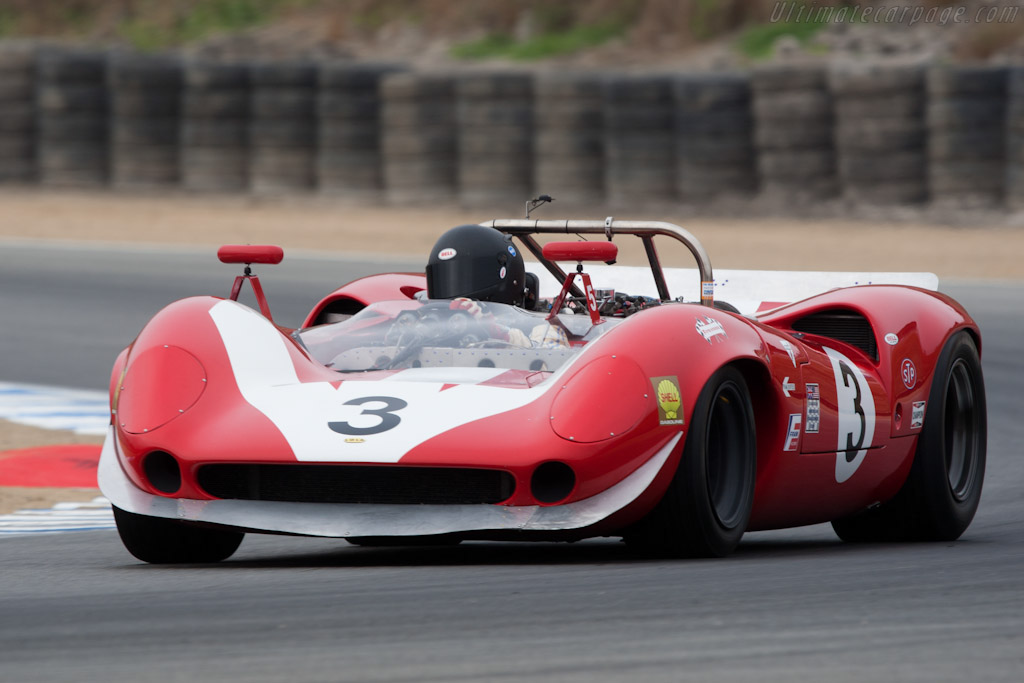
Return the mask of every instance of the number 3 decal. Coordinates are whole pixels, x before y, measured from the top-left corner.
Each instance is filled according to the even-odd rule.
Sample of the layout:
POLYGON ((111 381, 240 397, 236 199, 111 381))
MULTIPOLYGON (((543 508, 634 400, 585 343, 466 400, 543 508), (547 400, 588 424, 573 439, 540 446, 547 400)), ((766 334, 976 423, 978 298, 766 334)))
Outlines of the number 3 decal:
POLYGON ((407 402, 398 398, 383 396, 371 396, 354 399, 346 402, 342 405, 361 405, 367 403, 382 403, 386 406, 382 408, 364 408, 359 416, 369 415, 378 418, 377 423, 366 427, 353 426, 348 422, 342 421, 328 422, 329 428, 338 433, 357 436, 375 434, 390 430, 398 425, 402 419, 395 412, 407 407, 407 402))
POLYGON ((838 417, 838 432, 835 475, 838 484, 848 480, 856 471, 863 461, 872 442, 875 425, 875 407, 872 393, 864 375, 851 360, 841 353, 832 348, 824 348, 832 363, 836 386, 838 417))

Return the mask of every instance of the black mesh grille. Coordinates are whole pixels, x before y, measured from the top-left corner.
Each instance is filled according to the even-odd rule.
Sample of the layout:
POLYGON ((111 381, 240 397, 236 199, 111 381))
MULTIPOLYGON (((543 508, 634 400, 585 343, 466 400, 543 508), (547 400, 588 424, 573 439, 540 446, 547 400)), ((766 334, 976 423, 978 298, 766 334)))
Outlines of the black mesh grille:
POLYGON ((215 464, 200 467, 197 476, 198 484, 211 496, 224 499, 300 502, 388 504, 495 504, 511 497, 515 487, 515 478, 506 471, 481 469, 346 465, 319 465, 215 464))
POLYGON ((854 311, 842 310, 831 310, 813 314, 795 321, 792 327, 797 331, 839 340, 862 350, 874 360, 878 359, 877 342, 872 328, 868 320, 862 315, 854 311))

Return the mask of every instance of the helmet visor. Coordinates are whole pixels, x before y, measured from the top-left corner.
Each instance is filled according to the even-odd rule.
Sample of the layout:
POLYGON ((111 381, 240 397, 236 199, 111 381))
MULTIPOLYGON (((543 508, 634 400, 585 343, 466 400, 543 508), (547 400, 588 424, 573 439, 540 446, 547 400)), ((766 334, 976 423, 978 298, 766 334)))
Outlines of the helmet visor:
POLYGON ((426 271, 429 297, 437 299, 449 299, 459 297, 479 298, 490 293, 502 283, 504 266, 494 254, 479 257, 457 256, 450 260, 427 265, 426 271))

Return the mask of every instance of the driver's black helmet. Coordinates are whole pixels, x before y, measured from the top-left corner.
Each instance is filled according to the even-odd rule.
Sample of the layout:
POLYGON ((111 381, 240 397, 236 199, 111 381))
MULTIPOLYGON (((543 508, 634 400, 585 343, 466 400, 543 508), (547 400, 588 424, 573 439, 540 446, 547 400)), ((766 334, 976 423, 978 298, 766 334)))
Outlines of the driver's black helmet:
POLYGON ((512 237, 490 227, 470 224, 455 227, 444 233, 432 248, 426 268, 427 292, 430 299, 451 299, 460 297, 518 305, 522 305, 525 287, 525 268, 522 256, 513 244, 512 237))

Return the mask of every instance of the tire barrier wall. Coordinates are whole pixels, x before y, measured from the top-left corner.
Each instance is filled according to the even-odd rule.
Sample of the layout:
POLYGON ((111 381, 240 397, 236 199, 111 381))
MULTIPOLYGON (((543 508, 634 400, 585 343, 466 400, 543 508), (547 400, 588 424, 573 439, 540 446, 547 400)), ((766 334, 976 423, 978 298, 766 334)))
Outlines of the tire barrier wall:
POLYGON ((1006 115, 1008 72, 1002 68, 980 67, 946 67, 929 69, 927 115, 928 137, 928 181, 932 198, 941 203, 952 203, 958 206, 993 206, 1002 202, 1005 185, 1006 115))
MULTIPOLYGON (((605 189, 607 202, 614 206, 636 206, 638 202, 666 202, 675 199, 675 124, 673 112, 672 79, 668 76, 613 76, 606 81, 604 97, 605 137, 605 189)), ((557 189, 548 192, 557 198, 557 189)))
POLYGON ((38 128, 37 158, 40 182, 44 185, 62 187, 98 187, 107 184, 109 176, 109 141, 108 91, 106 79, 107 61, 105 54, 79 51, 48 49, 38 54, 35 100, 38 128))
POLYGON ((402 66, 390 64, 372 64, 331 63, 320 66, 317 107, 318 135, 317 179, 320 191, 325 194, 376 202, 383 198, 383 181, 380 137, 381 81, 386 74, 402 71, 402 66))
POLYGON ((156 189, 176 186, 181 182, 180 159, 181 109, 183 72, 181 62, 175 59, 141 58, 136 55, 111 57, 107 77, 110 88, 110 149, 111 185, 126 189, 156 189))
POLYGON ((719 196, 754 194, 758 186, 756 155, 754 146, 750 79, 744 74, 681 76, 674 83, 676 162, 676 191, 680 200, 697 202, 719 196))
POLYGON ((269 62, 250 66, 251 92, 251 121, 249 133, 250 188, 257 193, 273 193, 311 191, 316 184, 317 104, 317 68, 313 63, 269 62))
POLYGON ((604 197, 604 149, 603 80, 599 75, 554 73, 536 77, 534 84, 533 133, 533 191, 530 197, 548 193, 557 193, 557 199, 570 204, 589 204, 602 202, 604 197))
POLYGON ((250 71, 245 65, 194 62, 185 64, 182 106, 181 149, 182 187, 196 191, 228 192, 247 190, 249 186, 250 71))
POLYGON ((455 91, 455 77, 443 74, 418 74, 409 72, 386 75, 381 84, 381 137, 382 173, 388 202, 394 204, 411 204, 438 201, 450 201, 456 198, 457 146, 455 91))
POLYGON ((775 65, 737 73, 639 74, 483 72, 423 73, 392 64, 287 62, 223 63, 0 42, 0 183, 258 193, 309 192, 402 204, 442 201, 513 206, 543 192, 570 204, 702 203, 720 197, 780 196, 789 204, 840 197, 849 204, 903 205, 930 202, 955 208, 1024 208, 1024 68, 977 66, 854 66, 775 65))
POLYGON ((36 78, 35 73, 36 65, 35 54, 29 45, 0 45, 0 183, 28 183, 37 180, 36 153, 36 120, 34 103, 36 78))
POLYGON ((1024 209, 1024 68, 1016 68, 1009 71, 1007 94, 1008 103, 1006 112, 1007 120, 1006 174, 1005 178, 1006 202, 1009 207, 1018 210, 1024 209))
POLYGON ((833 135, 833 104, 828 88, 827 73, 824 67, 772 66, 755 70, 752 76, 753 102, 758 167, 761 187, 765 192, 789 199, 817 200, 834 197, 839 191, 833 135))
POLYGON ((892 67, 884 69, 867 66, 849 66, 830 71, 829 78, 834 105, 835 119, 834 135, 840 184, 845 199, 866 204, 887 205, 923 202, 927 196, 924 111, 926 102, 924 69, 920 67, 892 67))

